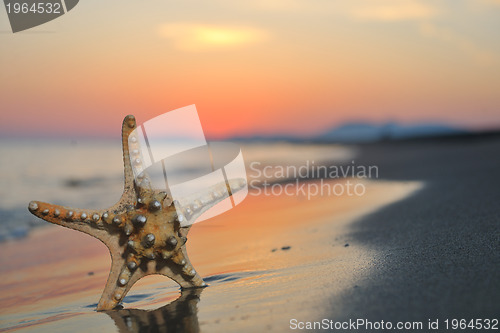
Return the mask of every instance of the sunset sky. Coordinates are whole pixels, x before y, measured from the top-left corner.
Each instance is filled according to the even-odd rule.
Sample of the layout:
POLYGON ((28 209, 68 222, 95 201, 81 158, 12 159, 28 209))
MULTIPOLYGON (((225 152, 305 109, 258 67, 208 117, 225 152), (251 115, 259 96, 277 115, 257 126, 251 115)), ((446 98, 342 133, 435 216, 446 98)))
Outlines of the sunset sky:
POLYGON ((258 134, 293 134, 309 136, 348 121, 439 122, 476 129, 500 128, 500 0, 312 0, 121 1, 82 0, 72 11, 53 21, 32 29, 12 34, 5 9, 0 7, 0 136, 81 136, 116 137, 124 115, 134 114, 140 123, 167 111, 195 103, 206 134, 211 137, 258 134))

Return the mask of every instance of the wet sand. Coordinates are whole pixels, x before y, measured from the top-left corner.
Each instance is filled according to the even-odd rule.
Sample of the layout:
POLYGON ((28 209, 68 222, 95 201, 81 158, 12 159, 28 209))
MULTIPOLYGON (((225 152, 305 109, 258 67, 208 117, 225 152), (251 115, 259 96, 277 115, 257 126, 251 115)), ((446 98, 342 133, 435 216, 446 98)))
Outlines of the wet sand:
POLYGON ((370 278, 375 264, 376 252, 352 235, 350 227, 353 222, 388 205, 409 197, 423 188, 423 183, 417 181, 409 182, 365 181, 366 194, 362 196, 316 197, 310 200, 300 196, 286 196, 270 197, 249 195, 245 201, 236 208, 212 220, 196 224, 188 236, 187 249, 193 265, 209 284, 209 288, 181 292, 173 282, 162 276, 145 277, 133 287, 124 301, 124 310, 98 313, 94 311, 107 277, 110 261, 106 247, 97 240, 78 232, 54 226, 39 230, 25 240, 0 245, 0 294, 0 331, 33 332, 78 332, 99 331, 112 332, 165 331, 210 332, 233 331, 251 332, 258 331, 289 331, 290 319, 315 320, 323 318, 336 298, 357 287, 360 282, 370 278))
MULTIPOLYGON (((373 258, 374 265, 369 278, 360 281, 359 288, 347 291, 326 313, 334 314, 339 321, 354 318, 366 318, 370 320, 417 321, 440 320, 439 331, 445 331, 444 320, 465 319, 469 324, 471 319, 500 319, 500 134, 468 136, 438 140, 426 140, 367 145, 361 149, 359 162, 379 165, 381 179, 392 181, 414 181, 423 182, 427 185, 414 195, 377 211, 360 219, 354 224, 348 236, 378 254, 373 258)), ((479 331, 475 329, 468 328, 464 331, 479 331)))

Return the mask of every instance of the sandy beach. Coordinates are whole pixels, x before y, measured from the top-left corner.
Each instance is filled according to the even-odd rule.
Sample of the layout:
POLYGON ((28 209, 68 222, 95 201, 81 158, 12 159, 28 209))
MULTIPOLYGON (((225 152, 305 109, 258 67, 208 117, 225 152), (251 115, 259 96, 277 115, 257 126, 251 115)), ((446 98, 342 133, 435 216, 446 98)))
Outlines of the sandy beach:
MULTIPOLYGON (((493 318, 498 315, 499 277, 498 180, 500 139, 491 138, 483 140, 408 142, 359 146, 358 163, 379 166, 379 180, 352 180, 363 183, 367 192, 361 196, 318 196, 314 197, 249 195, 240 206, 212 220, 196 224, 190 232, 187 247, 192 263, 210 286, 204 289, 180 292, 178 286, 164 276, 150 276, 139 281, 125 298, 124 309, 99 313, 94 310, 107 277, 110 261, 108 250, 99 241, 81 233, 55 226, 39 229, 23 240, 0 244, 0 314, 0 331, 31 332, 154 332, 158 331, 213 332, 292 331, 294 324, 328 320, 340 322, 362 318, 376 322, 421 322, 427 325, 428 320, 460 319, 493 318)), ((348 180, 329 180, 328 184, 342 183, 348 180)))
POLYGON ((362 288, 348 292, 343 299, 342 306, 335 309, 342 313, 343 318, 361 316, 371 319, 414 320, 440 319, 440 330, 444 330, 444 320, 465 319, 469 323, 471 319, 498 318, 500 308, 498 300, 500 296, 500 206, 498 202, 500 179, 500 139, 497 135, 479 136, 374 145, 368 145, 360 152, 360 163, 370 162, 380 166, 381 178, 393 181, 424 181, 425 187, 408 199, 397 202, 359 220, 353 226, 349 236, 379 254, 369 279, 363 282, 362 288))

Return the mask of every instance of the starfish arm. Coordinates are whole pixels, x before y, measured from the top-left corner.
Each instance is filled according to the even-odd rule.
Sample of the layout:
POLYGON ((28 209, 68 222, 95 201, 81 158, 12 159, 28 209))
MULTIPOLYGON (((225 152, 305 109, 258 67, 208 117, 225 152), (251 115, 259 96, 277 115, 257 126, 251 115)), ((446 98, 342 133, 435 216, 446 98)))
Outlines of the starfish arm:
POLYGON ((233 193, 242 189, 246 185, 245 180, 241 179, 236 179, 234 180, 230 180, 213 185, 209 187, 204 191, 195 193, 185 197, 176 198, 176 205, 177 212, 181 214, 179 222, 183 228, 194 223, 200 216, 225 199, 233 195, 233 193))
POLYGON ((36 201, 31 201, 28 208, 32 214, 48 222, 83 232, 103 241, 109 234, 107 230, 107 224, 103 220, 103 215, 105 216, 106 212, 99 210, 87 210, 77 209, 36 201))
POLYGON ((136 123, 135 117, 133 115, 129 115, 124 118, 122 126, 122 148, 123 152, 124 174, 124 191, 118 205, 121 203, 133 203, 136 199, 136 191, 134 185, 134 175, 131 163, 129 141, 129 137, 133 131, 137 128, 136 123))
POLYGON ((140 151, 141 151, 138 137, 136 132, 137 128, 135 117, 133 115, 127 115, 124 119, 122 126, 122 144, 123 152, 124 174, 125 183, 124 186, 124 192, 120 201, 128 203, 138 199, 139 201, 145 197, 152 195, 154 191, 151 185, 151 180, 148 174, 144 171, 137 175, 137 179, 135 179, 132 164, 132 159, 139 161, 139 166, 142 160, 140 151), (128 143, 131 142, 132 146, 128 143))
POLYGON ((134 283, 147 274, 144 270, 140 269, 137 264, 130 265, 131 260, 127 260, 121 253, 114 251, 113 247, 119 247, 118 242, 109 246, 112 262, 110 273, 100 300, 97 307, 97 311, 109 310, 115 308, 123 299, 134 283))
POLYGON ((198 288, 207 286, 200 275, 196 271, 191 264, 186 251, 185 245, 183 245, 170 259, 165 265, 161 265, 158 269, 158 273, 166 276, 170 278, 179 284, 183 289, 198 288))

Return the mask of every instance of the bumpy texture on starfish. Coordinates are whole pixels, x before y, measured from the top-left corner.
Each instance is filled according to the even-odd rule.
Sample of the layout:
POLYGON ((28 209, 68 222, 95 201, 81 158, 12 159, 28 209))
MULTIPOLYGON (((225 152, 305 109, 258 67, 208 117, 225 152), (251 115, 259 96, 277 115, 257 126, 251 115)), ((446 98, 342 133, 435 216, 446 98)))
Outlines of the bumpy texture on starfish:
MULTIPOLYGON (((166 192, 153 189, 146 173, 135 181, 130 161, 128 137, 136 127, 135 118, 130 115, 124 118, 122 129, 122 137, 125 185, 123 194, 118 203, 108 209, 94 211, 64 207, 36 201, 29 202, 29 209, 34 215, 49 222, 86 233, 102 241, 109 249, 112 260, 111 270, 104 290, 97 307, 98 311, 113 309, 121 302, 134 283, 144 276, 154 274, 162 274, 174 280, 183 288, 206 287, 205 282, 192 266, 187 255, 185 245, 190 226, 182 227, 180 222, 187 217, 196 218, 223 199, 222 193, 226 191, 231 195, 231 188, 226 183, 213 186, 190 200, 193 204, 182 209, 182 213, 178 213, 172 199, 166 192)), ((237 187, 243 186, 240 181, 237 187)))

